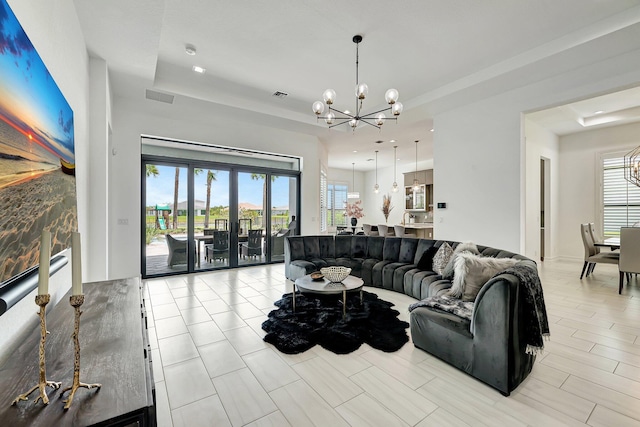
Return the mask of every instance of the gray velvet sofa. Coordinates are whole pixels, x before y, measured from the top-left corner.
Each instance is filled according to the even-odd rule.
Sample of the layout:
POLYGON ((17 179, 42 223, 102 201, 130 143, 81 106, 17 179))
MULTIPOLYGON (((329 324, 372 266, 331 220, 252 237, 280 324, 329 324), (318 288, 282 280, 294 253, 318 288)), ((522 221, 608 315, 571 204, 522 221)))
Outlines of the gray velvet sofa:
MULTIPOLYGON (((473 315, 470 320, 431 307, 418 307, 410 315, 411 335, 415 346, 428 352, 493 387, 505 395, 509 395, 528 375, 535 360, 535 355, 526 353, 525 326, 521 319, 523 311, 524 294, 517 278, 509 274, 501 274, 484 284, 475 301, 473 315)), ((294 236, 285 238, 285 276, 292 281, 326 266, 339 265, 352 268, 351 274, 362 278, 366 286, 378 287, 403 293, 419 300, 432 296, 445 294, 452 283, 433 271, 419 270, 418 265, 423 255, 432 246, 439 247, 444 241, 426 239, 351 235, 322 236, 294 236)), ((518 263, 534 270, 537 276, 536 263, 523 256, 510 252, 478 245, 478 249, 483 256, 519 259, 518 263)), ((447 241, 454 249, 458 242, 447 241)))

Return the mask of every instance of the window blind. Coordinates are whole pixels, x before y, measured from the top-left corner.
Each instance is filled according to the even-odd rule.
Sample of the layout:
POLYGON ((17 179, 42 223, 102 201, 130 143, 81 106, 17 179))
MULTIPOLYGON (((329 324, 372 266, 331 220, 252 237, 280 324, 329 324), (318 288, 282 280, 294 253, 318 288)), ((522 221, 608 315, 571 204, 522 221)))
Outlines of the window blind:
POLYGON ((327 179, 326 172, 322 169, 320 177, 320 231, 324 233, 327 229, 327 194, 327 179))
POLYGON ((328 225, 335 226, 346 226, 345 205, 347 198, 348 187, 344 184, 329 183, 328 186, 328 213, 327 217, 328 225))
POLYGON ((640 220, 640 188, 624 179, 624 156, 619 156, 603 159, 603 224, 604 238, 615 237, 619 237, 621 227, 631 226, 640 220))

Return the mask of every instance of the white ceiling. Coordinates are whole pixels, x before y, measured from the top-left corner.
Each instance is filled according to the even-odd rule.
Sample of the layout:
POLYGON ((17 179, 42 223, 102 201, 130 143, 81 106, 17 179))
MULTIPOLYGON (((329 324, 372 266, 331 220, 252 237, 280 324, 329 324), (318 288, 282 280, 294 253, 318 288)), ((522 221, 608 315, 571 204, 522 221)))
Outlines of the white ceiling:
MULTIPOLYGON (((398 158, 413 165, 415 149, 414 140, 420 140, 419 159, 432 159, 432 115, 448 105, 437 104, 443 98, 476 87, 475 96, 488 96, 490 90, 503 90, 521 85, 523 81, 550 76, 601 53, 585 50, 569 65, 565 53, 598 42, 598 48, 619 52, 640 49, 640 0, 447 0, 406 0, 401 2, 353 0, 206 1, 202 0, 74 0, 90 54, 107 60, 114 94, 123 98, 144 98, 146 88, 172 94, 183 100, 205 101, 212 112, 241 115, 247 119, 319 137, 329 149, 329 167, 349 169, 354 161, 356 170, 373 170, 374 150, 380 149, 379 167, 392 166, 392 139, 398 141, 398 158), (311 105, 329 86, 337 91, 337 109, 354 109, 355 45, 351 40, 356 33, 365 37, 360 46, 360 81, 368 83, 370 92, 364 103, 364 112, 384 108, 384 92, 391 87, 398 89, 405 108, 397 123, 386 123, 380 131, 370 127, 355 130, 328 129, 313 116, 311 105), (207 68, 204 76, 193 73, 193 64, 207 68), (184 52, 187 44, 195 46, 198 54, 190 56, 184 52), (284 100, 271 96, 276 90, 289 94, 284 100)), ((624 109, 640 105, 637 89, 630 98, 611 97, 598 106, 587 101, 556 109, 556 115, 539 113, 539 120, 551 123, 563 132, 571 131, 557 113, 575 120, 575 116, 599 110, 624 109)))

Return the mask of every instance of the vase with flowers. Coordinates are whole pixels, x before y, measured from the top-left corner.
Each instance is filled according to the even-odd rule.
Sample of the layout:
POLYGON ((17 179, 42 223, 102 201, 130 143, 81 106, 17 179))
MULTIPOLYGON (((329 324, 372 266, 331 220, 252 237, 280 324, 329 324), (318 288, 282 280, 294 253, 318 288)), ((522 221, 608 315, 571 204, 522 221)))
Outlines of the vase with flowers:
POLYGON ((362 218, 364 215, 362 205, 361 207, 362 201, 358 200, 353 203, 346 202, 345 209, 345 215, 350 218, 351 224, 354 228, 357 224, 358 219, 362 218))
POLYGON ((387 222, 389 214, 393 208, 391 204, 391 195, 389 194, 385 194, 387 195, 383 195, 383 200, 382 207, 381 209, 384 215, 385 219, 385 223, 387 222))

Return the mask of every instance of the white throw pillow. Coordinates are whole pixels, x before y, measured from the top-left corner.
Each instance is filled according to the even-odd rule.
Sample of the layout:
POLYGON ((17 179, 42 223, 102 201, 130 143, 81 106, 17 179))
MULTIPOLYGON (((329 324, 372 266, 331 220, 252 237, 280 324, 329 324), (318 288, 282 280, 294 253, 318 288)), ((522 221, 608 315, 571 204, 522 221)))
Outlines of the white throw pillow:
POLYGON ((511 258, 503 258, 483 257, 467 252, 461 252, 456 257, 454 269, 454 280, 448 295, 460 298, 464 301, 474 301, 477 295, 484 284, 496 274, 516 264, 519 260, 511 258))

